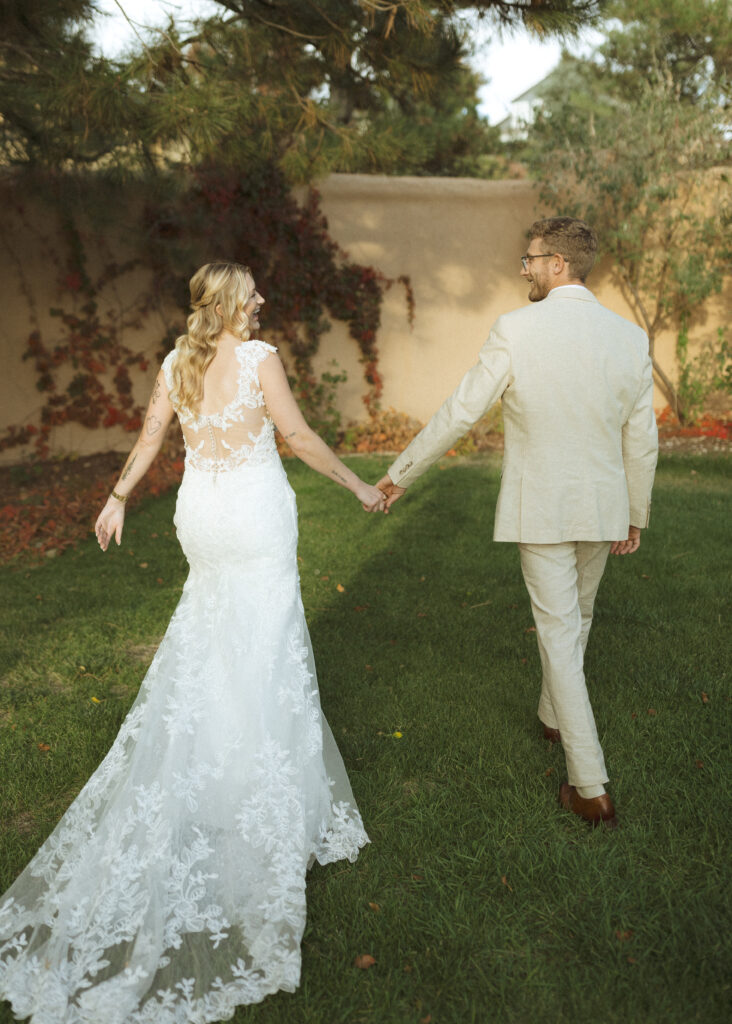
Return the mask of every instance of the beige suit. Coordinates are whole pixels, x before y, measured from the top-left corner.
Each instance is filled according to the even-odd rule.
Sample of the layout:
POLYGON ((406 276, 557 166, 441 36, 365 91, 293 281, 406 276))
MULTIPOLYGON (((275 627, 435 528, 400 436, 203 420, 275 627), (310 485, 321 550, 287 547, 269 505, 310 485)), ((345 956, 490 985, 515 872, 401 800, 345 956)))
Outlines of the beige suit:
POLYGON ((500 398, 503 405, 505 444, 501 486, 495 515, 494 540, 519 542, 524 575, 532 602, 543 666, 543 683, 539 714, 544 723, 561 730, 571 785, 593 786, 608 780, 587 695, 582 665, 594 600, 611 542, 627 538, 629 525, 647 527, 657 454, 657 433, 652 403, 652 373, 646 334, 637 326, 604 308, 585 287, 570 285, 552 289, 544 300, 501 316, 494 325, 474 367, 387 472, 395 484, 407 488, 500 398))

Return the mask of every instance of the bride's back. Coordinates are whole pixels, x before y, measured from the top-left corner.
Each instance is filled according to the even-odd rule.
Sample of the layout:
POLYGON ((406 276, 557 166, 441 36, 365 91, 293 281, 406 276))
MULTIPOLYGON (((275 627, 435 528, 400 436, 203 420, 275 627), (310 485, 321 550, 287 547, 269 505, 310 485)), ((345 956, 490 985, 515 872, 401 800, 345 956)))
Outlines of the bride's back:
MULTIPOLYGON (((234 346, 221 347, 206 370, 203 381, 203 395, 197 410, 176 406, 187 451, 187 464, 199 469, 217 472, 232 469, 246 462, 260 462, 276 454, 272 422, 267 413, 257 371, 258 364, 276 349, 260 341, 247 341, 234 346)), ((163 363, 168 385, 172 391, 172 367, 177 354, 174 350, 163 363)))

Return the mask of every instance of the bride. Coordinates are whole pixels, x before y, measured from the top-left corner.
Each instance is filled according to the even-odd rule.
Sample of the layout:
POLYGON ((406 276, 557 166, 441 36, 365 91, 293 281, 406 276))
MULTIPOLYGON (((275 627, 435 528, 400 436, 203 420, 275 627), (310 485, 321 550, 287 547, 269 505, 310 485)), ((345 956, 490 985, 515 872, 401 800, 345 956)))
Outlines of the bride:
POLYGON ((247 267, 224 261, 203 265, 190 281, 192 310, 186 329, 157 375, 142 431, 95 526, 99 544, 105 552, 112 537, 120 544, 127 498, 152 463, 174 413, 179 417, 186 448, 185 470, 177 499, 174 526, 191 569, 180 601, 136 699, 108 754, 34 858, 0 901, 0 997, 9 1000, 16 1015, 44 1024, 195 1024, 230 1019, 237 1005, 253 1003, 280 989, 294 991, 300 978, 300 942, 305 922, 305 874, 312 862, 354 861, 367 839, 336 744, 320 709, 314 663, 299 590, 296 504, 275 446, 274 424, 305 463, 352 492, 368 512, 384 508, 384 495, 352 473, 308 426, 296 405, 275 348, 253 338, 263 300, 247 267))

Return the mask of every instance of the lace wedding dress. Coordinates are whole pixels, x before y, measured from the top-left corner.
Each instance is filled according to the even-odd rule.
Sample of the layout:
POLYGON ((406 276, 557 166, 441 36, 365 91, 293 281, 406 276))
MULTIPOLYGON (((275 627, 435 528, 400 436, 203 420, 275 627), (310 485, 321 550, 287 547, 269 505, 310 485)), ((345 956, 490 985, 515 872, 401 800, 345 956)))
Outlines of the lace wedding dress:
MULTIPOLYGON (((320 708, 313 660, 299 589, 296 558, 297 522, 295 500, 279 458, 258 378, 258 365, 274 348, 252 340, 237 347, 239 376, 236 396, 219 414, 207 416, 178 411, 186 445, 186 468, 176 503, 175 526, 191 569, 180 601, 135 702, 108 754, 29 865, 0 900, 0 996, 10 1001, 16 1016, 41 1024, 193 1024, 230 1019, 237 1005, 255 1002, 280 989, 295 990, 300 975, 300 941, 305 922, 305 873, 314 861, 354 860, 367 839, 339 753, 320 708)), ((171 389, 172 352, 163 365, 171 389)))

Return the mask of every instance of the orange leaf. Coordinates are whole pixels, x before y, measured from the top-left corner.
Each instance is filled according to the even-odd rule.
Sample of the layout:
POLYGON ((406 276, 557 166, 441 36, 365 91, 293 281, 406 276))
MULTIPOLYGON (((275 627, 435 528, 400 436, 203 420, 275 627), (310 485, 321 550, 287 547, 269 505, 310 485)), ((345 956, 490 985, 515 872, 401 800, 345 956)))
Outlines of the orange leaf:
POLYGON ((502 875, 501 877, 501 881, 504 886, 506 886, 512 893, 513 889, 512 887, 509 883, 506 875, 502 875))
POLYGON ((353 965, 360 969, 367 969, 373 966, 376 962, 375 958, 369 954, 356 955, 353 965))
POLYGON ((336 590, 341 593, 345 592, 345 588, 342 584, 338 583, 336 586, 336 590))
POLYGON ((368 905, 372 911, 376 912, 380 912, 381 909, 379 904, 374 902, 369 902, 368 905))
POLYGON ((698 759, 695 762, 695 764, 697 769, 703 769, 704 767, 704 762, 698 759))
POLYGON ((648 715, 653 716, 655 716, 657 713, 656 709, 652 708, 648 708, 647 711, 648 715))
POLYGON ((701 694, 701 698, 703 703, 705 704, 709 702, 708 694, 702 690, 701 694))
POLYGON ((38 744, 38 749, 44 752, 46 752, 50 750, 51 749, 50 745, 46 743, 41 742, 39 743, 38 744))
POLYGON ((421 1018, 419 1024, 429 1024, 432 1020, 431 1014, 428 1013, 425 1017, 421 1018))
POLYGON ((626 941, 632 938, 634 933, 633 930, 627 930, 623 931, 619 929, 615 931, 616 938, 621 942, 626 941))
POLYGON ((554 769, 552 767, 545 769, 545 776, 547 776, 551 775, 554 769))

